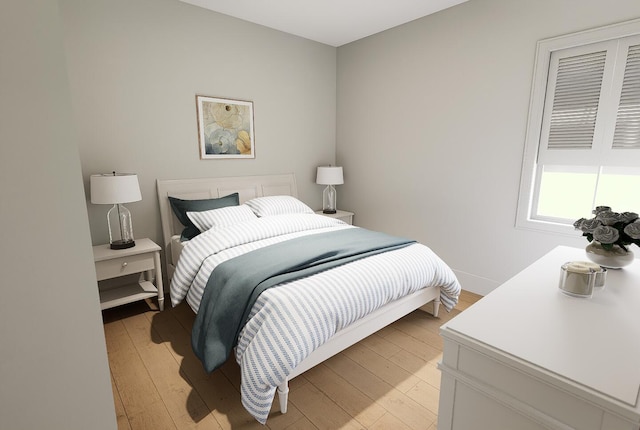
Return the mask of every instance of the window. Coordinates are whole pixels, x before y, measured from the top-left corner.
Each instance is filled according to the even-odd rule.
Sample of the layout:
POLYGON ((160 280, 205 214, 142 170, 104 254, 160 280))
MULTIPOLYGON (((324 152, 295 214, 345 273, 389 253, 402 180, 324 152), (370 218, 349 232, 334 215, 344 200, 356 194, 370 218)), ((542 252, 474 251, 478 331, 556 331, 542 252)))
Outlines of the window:
POLYGON ((582 217, 588 217, 595 206, 606 205, 620 211, 640 211, 640 19, 586 32, 540 41, 538 45, 527 132, 517 219, 517 226, 559 232, 573 233, 573 222, 582 217))

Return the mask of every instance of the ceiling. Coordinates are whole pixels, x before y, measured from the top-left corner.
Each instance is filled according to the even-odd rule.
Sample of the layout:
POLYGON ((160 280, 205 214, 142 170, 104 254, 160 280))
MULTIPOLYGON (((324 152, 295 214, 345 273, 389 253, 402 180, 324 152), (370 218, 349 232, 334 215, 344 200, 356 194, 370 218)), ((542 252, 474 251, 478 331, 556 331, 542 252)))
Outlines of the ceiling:
POLYGON ((251 22, 332 46, 337 47, 388 29, 462 3, 468 0, 321 0, 317 1, 291 0, 180 0, 180 1, 205 8, 251 22))

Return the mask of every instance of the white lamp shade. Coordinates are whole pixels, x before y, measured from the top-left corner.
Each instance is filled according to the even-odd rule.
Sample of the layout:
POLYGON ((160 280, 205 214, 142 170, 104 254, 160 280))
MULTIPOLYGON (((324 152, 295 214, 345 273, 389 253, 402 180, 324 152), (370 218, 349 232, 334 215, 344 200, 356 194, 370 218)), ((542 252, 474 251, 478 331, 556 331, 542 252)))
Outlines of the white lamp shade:
POLYGON ((90 179, 91 197, 91 202, 95 204, 118 204, 138 201, 142 200, 138 179, 136 174, 119 173, 112 173, 110 174, 101 174, 91 175, 90 179))
POLYGON ((327 166, 323 167, 317 167, 317 174, 316 183, 323 185, 338 185, 344 183, 343 176, 343 167, 336 167, 327 166))

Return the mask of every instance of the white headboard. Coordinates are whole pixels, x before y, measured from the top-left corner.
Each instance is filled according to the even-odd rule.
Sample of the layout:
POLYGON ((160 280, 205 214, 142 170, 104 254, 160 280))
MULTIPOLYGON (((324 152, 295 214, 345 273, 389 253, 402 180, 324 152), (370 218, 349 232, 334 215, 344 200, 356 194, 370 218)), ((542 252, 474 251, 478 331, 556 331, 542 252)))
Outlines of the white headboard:
POLYGON ((290 174, 258 176, 226 177, 212 178, 157 180, 157 184, 163 239, 163 248, 165 252, 169 279, 172 275, 171 252, 171 238, 175 235, 180 235, 184 227, 173 213, 169 201, 169 196, 188 200, 218 198, 234 193, 239 193, 239 199, 241 204, 252 198, 275 195, 289 195, 297 197, 297 189, 294 174, 290 174))

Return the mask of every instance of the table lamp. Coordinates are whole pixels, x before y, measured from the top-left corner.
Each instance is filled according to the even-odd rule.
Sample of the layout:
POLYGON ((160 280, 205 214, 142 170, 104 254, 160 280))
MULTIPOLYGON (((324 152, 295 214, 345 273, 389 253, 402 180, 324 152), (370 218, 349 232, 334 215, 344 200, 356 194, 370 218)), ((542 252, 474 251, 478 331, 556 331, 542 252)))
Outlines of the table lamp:
POLYGON ((337 195, 334 185, 344 184, 342 167, 322 166, 317 168, 317 173, 316 184, 327 185, 323 192, 323 213, 334 214, 337 212, 336 205, 336 199, 337 195))
POLYGON ((91 202, 94 204, 113 204, 113 207, 108 211, 107 216, 110 245, 110 249, 124 249, 134 247, 135 245, 130 211, 121 204, 142 200, 137 174, 119 173, 113 172, 110 174, 98 174, 90 176, 91 202))

